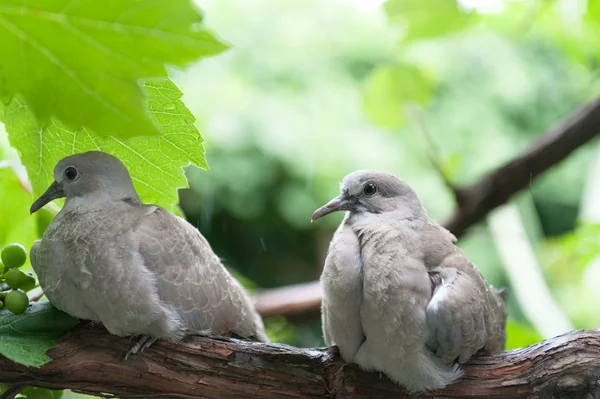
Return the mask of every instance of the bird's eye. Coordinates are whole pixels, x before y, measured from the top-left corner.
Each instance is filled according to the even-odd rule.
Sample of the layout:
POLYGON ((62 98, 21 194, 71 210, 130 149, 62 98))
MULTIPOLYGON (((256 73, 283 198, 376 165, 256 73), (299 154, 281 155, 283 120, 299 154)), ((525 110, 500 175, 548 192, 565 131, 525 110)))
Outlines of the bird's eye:
POLYGON ((64 175, 67 180, 71 181, 77 178, 78 174, 78 170, 74 167, 67 167, 64 172, 64 175))
POLYGON ((377 186, 376 184, 372 182, 369 182, 364 185, 363 192, 366 196, 373 196, 376 192, 377 194, 377 186))

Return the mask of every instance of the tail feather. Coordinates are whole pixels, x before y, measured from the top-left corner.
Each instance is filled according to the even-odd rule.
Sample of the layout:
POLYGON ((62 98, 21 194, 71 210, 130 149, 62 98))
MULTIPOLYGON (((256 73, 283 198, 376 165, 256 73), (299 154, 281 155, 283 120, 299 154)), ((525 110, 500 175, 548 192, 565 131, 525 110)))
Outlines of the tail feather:
POLYGON ((422 393, 441 389, 459 380, 463 375, 458 363, 451 365, 444 364, 442 360, 433 356, 431 353, 420 352, 417 359, 403 359, 400 367, 394 367, 385 371, 386 375, 395 382, 405 387, 410 394, 422 393))

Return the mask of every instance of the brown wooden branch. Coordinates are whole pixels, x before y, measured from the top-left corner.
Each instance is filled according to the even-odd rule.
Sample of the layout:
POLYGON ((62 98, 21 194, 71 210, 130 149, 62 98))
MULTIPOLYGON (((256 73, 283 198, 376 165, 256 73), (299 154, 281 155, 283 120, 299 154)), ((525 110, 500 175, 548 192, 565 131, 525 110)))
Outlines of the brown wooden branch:
POLYGON ((319 313, 321 301, 321 289, 318 281, 313 282, 291 285, 260 291, 254 297, 256 309, 263 317, 281 315, 287 315, 285 316, 319 313))
MULTIPOLYGON (((0 357, 0 382, 10 384, 24 384, 56 389, 66 388, 95 394, 108 393, 121 397, 232 398, 405 398, 404 391, 379 374, 362 372, 354 365, 345 365, 332 348, 300 349, 283 345, 273 345, 226 339, 195 338, 183 344, 158 342, 141 354, 132 356, 126 361, 122 358, 131 344, 129 340, 110 335, 103 328, 80 325, 61 339, 58 346, 48 352, 53 361, 39 368, 29 368, 0 357)), ((464 368, 465 375, 461 381, 433 395, 420 397, 451 398, 526 398, 534 396, 541 398, 587 398, 600 397, 600 357, 600 330, 572 332, 525 348, 494 355, 477 354, 464 368)))
POLYGON ((458 209, 442 224, 457 237, 461 236, 467 229, 482 219, 492 210, 505 203, 517 192, 529 186, 534 179, 563 160, 577 149, 590 141, 600 133, 600 97, 583 107, 539 137, 522 153, 514 159, 496 169, 468 187, 459 189, 459 197, 458 209))
MULTIPOLYGON (((492 210, 505 203, 517 192, 529 186, 534 179, 595 137, 600 133, 600 97, 580 109, 537 139, 522 153, 514 159, 491 172, 472 185, 461 188, 453 188, 458 204, 457 210, 442 224, 457 237, 464 234, 468 228, 481 220, 492 210)), ((264 317, 278 315, 289 317, 306 316, 318 317, 320 306, 320 297, 315 296, 320 290, 319 282, 315 281, 295 286, 281 287, 274 290, 267 290, 257 293, 255 299, 259 311, 264 317), (279 301, 286 304, 281 306, 279 301)))

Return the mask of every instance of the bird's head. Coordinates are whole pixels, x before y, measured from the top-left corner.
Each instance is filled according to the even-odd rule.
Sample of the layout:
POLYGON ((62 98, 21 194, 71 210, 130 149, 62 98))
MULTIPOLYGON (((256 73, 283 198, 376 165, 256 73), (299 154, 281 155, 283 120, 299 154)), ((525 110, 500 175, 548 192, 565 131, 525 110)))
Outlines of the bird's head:
POLYGON ((415 192, 406 182, 388 173, 368 170, 362 170, 351 173, 344 178, 340 186, 340 195, 334 198, 326 204, 315 211, 312 217, 312 222, 335 211, 348 211, 355 214, 366 213, 377 214, 381 213, 399 211, 416 216, 423 214, 424 210, 415 192))
POLYGON ((54 199, 66 197, 68 201, 73 198, 83 198, 90 203, 97 203, 108 199, 117 200, 128 199, 139 203, 139 198, 132 183, 131 178, 127 169, 118 158, 106 153, 98 151, 90 151, 65 157, 58 162, 54 169, 54 181, 46 191, 32 205, 30 209, 32 214, 54 199))

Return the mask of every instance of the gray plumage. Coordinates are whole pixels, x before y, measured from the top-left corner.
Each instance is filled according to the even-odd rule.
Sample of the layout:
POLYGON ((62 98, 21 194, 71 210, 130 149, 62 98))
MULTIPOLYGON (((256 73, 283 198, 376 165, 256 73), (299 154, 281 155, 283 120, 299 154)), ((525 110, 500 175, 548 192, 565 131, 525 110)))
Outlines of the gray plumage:
POLYGON ((102 152, 88 152, 67 157, 58 162, 54 171, 55 181, 45 194, 32 205, 32 213, 56 197, 67 197, 65 204, 49 226, 42 239, 35 242, 31 250, 31 262, 46 296, 57 308, 75 317, 102 323, 110 333, 120 336, 143 336, 127 355, 148 346, 157 339, 176 341, 188 334, 219 336, 233 334, 245 338, 268 342, 260 316, 256 313, 245 291, 224 267, 200 232, 183 219, 158 206, 143 204, 136 193, 127 169, 117 158, 102 152))
POLYGON ((346 176, 342 182, 340 195, 315 212, 313 220, 335 211, 348 211, 331 242, 321 279, 323 290, 322 319, 325 342, 329 345, 338 345, 343 360, 359 364, 362 369, 381 371, 413 393, 440 389, 456 381, 462 375, 458 364, 466 362, 480 348, 492 352, 504 349, 506 310, 501 291, 489 286, 480 272, 454 244, 456 238, 444 228, 429 219, 414 191, 403 181, 390 174, 373 171, 359 171, 346 176))

